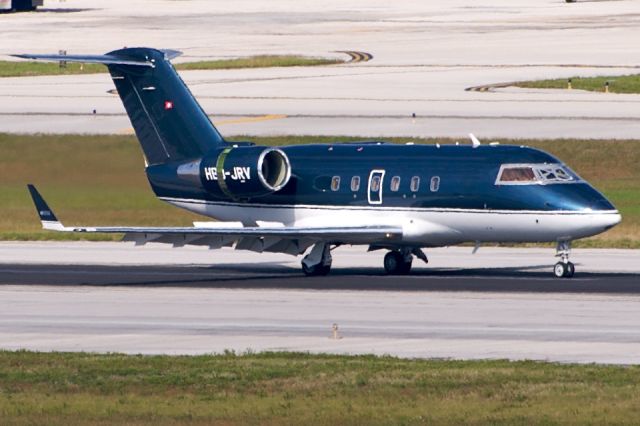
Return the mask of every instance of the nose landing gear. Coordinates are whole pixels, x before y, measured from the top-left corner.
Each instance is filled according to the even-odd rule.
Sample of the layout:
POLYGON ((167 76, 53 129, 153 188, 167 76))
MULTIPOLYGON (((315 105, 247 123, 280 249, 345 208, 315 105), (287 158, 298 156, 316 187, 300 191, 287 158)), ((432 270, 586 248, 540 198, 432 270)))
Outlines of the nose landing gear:
POLYGON ((571 249, 571 241, 559 241, 557 245, 557 250, 556 257, 560 257, 561 260, 557 263, 555 265, 553 270, 554 274, 557 278, 570 278, 574 276, 575 271, 575 267, 573 263, 569 261, 569 257, 571 249))

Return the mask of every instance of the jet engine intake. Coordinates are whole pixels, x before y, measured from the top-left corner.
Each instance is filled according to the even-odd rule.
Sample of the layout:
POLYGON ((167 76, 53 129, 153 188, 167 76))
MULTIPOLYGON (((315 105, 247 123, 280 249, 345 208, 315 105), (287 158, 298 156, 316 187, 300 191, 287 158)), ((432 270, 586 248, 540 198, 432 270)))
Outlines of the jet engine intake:
POLYGON ((291 176, 291 166, 287 156, 281 149, 250 146, 242 146, 240 147, 228 147, 209 157, 205 157, 201 164, 201 171, 200 175, 203 185, 209 192, 234 199, 244 199, 268 195, 281 189, 288 183, 291 176))

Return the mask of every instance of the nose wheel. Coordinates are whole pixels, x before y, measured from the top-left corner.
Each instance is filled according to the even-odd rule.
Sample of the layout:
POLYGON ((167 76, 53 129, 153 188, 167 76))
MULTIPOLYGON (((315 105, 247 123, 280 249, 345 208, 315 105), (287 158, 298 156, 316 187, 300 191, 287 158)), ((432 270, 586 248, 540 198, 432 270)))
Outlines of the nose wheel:
POLYGON ((554 275, 558 278, 570 278, 574 276, 575 270, 575 265, 571 262, 564 263, 559 261, 554 267, 554 275))
POLYGON ((555 264, 553 271, 555 277, 560 278, 570 278, 574 276, 575 271, 575 267, 573 263, 569 261, 569 257, 571 249, 571 241, 560 241, 557 246, 557 250, 556 257, 560 257, 561 260, 555 264))

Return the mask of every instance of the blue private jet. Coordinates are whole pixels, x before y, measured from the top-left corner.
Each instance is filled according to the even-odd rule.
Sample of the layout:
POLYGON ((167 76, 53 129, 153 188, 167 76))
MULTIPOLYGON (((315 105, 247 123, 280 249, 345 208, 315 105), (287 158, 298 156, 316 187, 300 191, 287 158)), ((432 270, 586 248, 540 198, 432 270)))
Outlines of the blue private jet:
POLYGON ((158 199, 218 221, 195 222, 193 227, 63 226, 32 184, 28 186, 44 228, 55 232, 122 233, 125 240, 141 244, 151 242, 214 247, 233 246, 237 249, 303 255, 302 268, 306 275, 327 275, 332 265, 331 249, 344 244, 368 246, 369 250, 387 250, 383 265, 388 274, 409 274, 414 257, 428 262, 423 249, 465 243, 555 242, 559 261, 553 268, 555 277, 573 277, 576 268, 569 259, 571 241, 605 232, 620 222, 621 215, 607 199, 560 160, 547 153, 530 147, 480 143, 474 136, 470 145, 400 145, 376 141, 272 147, 257 146, 249 142, 226 142, 170 63, 180 52, 147 48, 126 48, 103 55, 15 55, 27 59, 106 64, 142 147, 148 180, 158 199))

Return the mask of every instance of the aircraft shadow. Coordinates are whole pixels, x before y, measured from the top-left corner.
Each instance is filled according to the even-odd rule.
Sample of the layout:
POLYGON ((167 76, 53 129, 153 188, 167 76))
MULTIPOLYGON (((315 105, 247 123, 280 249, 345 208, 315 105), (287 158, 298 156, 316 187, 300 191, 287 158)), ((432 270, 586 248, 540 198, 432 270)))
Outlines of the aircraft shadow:
POLYGON ((558 279, 552 276, 550 265, 537 265, 526 268, 511 267, 471 269, 457 269, 421 268, 407 276, 387 276, 378 268, 336 268, 326 277, 305 277, 300 270, 277 264, 263 263, 247 265, 184 266, 180 267, 152 266, 53 265, 5 266, 0 267, 0 284, 11 285, 96 286, 126 286, 204 288, 323 290, 376 291, 512 292, 565 293, 640 294, 640 274, 622 273, 601 273, 579 272, 571 279, 558 279))

